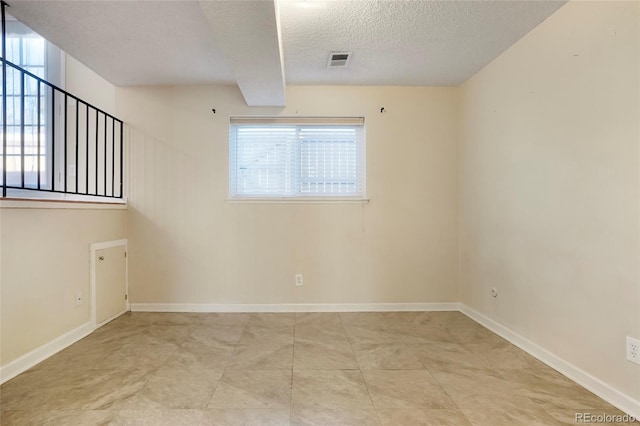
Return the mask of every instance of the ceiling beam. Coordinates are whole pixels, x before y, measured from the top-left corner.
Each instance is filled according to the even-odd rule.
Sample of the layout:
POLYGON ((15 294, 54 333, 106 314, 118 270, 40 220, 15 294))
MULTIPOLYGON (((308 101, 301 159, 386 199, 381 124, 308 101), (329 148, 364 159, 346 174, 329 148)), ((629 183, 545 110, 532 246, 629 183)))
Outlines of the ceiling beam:
POLYGON ((277 6, 275 0, 226 1, 200 0, 200 4, 210 25, 216 43, 220 48, 235 76, 236 81, 248 106, 285 106, 285 85, 282 46, 277 6))

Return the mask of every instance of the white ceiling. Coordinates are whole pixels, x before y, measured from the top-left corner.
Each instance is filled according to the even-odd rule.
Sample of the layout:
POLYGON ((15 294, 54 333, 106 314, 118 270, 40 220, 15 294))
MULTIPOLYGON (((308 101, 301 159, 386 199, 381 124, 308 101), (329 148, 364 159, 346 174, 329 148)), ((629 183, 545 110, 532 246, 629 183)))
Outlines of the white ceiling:
POLYGON ((279 0, 276 5, 273 0, 159 0, 10 0, 9 13, 25 23, 114 84, 119 85, 238 84, 249 105, 284 105, 285 84, 324 85, 405 85, 448 86, 462 83, 563 5, 561 0, 471 1, 388 0, 279 0), (330 51, 353 51, 348 68, 328 69, 327 64, 330 51))

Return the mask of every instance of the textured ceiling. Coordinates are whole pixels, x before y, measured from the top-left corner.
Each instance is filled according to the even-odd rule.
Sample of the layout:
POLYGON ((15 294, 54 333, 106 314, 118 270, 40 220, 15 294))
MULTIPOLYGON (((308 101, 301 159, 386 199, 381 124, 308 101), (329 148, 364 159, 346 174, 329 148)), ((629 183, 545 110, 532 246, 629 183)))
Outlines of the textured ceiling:
POLYGON ((197 1, 131 0, 91 0, 83 1, 61 0, 9 0, 9 13, 92 69, 115 85, 137 85, 222 83, 233 84, 235 80, 232 72, 211 34, 210 27, 197 1))
POLYGON ((285 69, 288 84, 414 85, 458 85, 466 80, 559 8, 564 3, 556 1, 322 1, 308 0, 310 8, 302 8, 297 1, 281 0, 279 4, 281 14, 285 69), (330 50, 353 52, 349 66, 343 69, 326 69, 330 50))
POLYGON ((206 0, 10 0, 10 13, 116 85, 179 84, 238 84, 249 105, 283 105, 285 84, 390 85, 459 85, 563 5, 564 1, 527 0, 505 1, 353 0, 279 0, 276 6, 272 0, 244 0, 228 1, 206 0), (353 55, 347 68, 330 70, 326 67, 330 51, 352 51, 353 55))

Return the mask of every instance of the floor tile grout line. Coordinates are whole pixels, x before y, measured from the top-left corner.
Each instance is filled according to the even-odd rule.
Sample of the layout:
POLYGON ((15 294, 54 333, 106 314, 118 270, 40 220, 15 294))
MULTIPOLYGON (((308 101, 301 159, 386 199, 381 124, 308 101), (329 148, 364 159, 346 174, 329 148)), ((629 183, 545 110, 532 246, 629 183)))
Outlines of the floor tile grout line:
POLYGON ((344 332, 347 337, 351 351, 358 366, 358 371, 365 387, 368 395, 371 402, 372 407, 376 415, 377 420, 379 425, 383 424, 382 423, 378 410, 374 402, 368 385, 366 381, 358 360, 355 355, 352 344, 351 340, 349 337, 341 315, 338 314, 340 321, 342 327, 344 332))
MULTIPOLYGON (((238 343, 241 339, 246 329, 251 317, 251 313, 248 318, 243 325, 243 329, 237 341, 233 343, 233 354, 227 360, 225 365, 220 368, 221 372, 220 376, 206 405, 205 406, 205 410, 209 409, 209 408, 217 390, 221 383, 224 375, 227 370, 228 365, 230 364, 231 360, 237 349, 238 343)), ((214 327, 221 324, 208 324, 214 327)))
POLYGON ((240 343, 242 339, 242 338, 246 332, 248 325, 250 322, 251 318, 254 314, 250 313, 248 318, 246 322, 244 323, 242 333, 240 333, 240 338, 239 336, 238 340, 233 343, 233 351, 231 357, 228 358, 223 368, 222 366, 223 374, 224 375, 232 361, 239 349, 240 343))
POLYGON ((423 368, 424 369, 428 371, 427 367, 413 347, 418 345, 411 345, 407 344, 405 345, 409 350, 416 358, 419 361, 423 368))
POLYGON ((456 409, 461 411, 462 409, 440 381, 432 374, 430 370, 425 367, 425 370, 427 373, 438 386, 447 396, 453 403, 455 405, 456 409))

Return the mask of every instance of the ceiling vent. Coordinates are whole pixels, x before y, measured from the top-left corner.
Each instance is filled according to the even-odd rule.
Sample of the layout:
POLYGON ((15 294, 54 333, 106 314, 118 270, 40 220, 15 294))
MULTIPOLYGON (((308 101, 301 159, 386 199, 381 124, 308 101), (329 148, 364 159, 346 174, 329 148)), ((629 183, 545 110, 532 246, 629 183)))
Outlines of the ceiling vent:
POLYGON ((328 63, 327 68, 343 68, 347 66, 351 57, 351 52, 331 52, 328 63))

